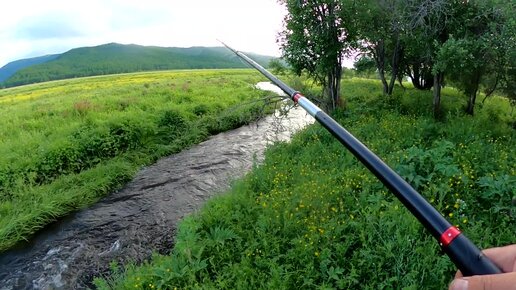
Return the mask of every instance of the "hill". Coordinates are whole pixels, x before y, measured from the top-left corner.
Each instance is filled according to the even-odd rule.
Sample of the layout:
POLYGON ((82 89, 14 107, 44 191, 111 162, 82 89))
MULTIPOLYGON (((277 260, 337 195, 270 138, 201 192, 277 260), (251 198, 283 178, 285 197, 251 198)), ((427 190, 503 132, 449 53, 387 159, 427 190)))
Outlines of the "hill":
POLYGON ((52 54, 54 55, 49 55, 31 58, 18 60, 9 63, 0 68, 0 83, 8 79, 18 71, 27 67, 47 62, 55 59, 61 54, 52 54))
MULTIPOLYGON (((62 54, 50 61, 21 69, 4 82, 4 86, 9 87, 46 81, 79 77, 110 74, 160 70, 183 69, 242 68, 247 66, 224 47, 198 47, 184 48, 131 45, 125 45, 113 43, 98 46, 77 48, 62 54)), ((272 57, 251 54, 254 59, 265 66, 272 57)))

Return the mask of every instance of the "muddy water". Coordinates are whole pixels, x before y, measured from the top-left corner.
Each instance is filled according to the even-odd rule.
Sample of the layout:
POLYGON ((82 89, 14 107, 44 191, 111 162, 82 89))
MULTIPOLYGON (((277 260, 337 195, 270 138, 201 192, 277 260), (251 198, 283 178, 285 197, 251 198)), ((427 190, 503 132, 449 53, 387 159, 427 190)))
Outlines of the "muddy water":
MULTIPOLYGON (((131 261, 140 262, 149 258, 153 251, 163 253, 169 252, 172 246, 177 223, 181 218, 199 208, 202 203, 210 197, 227 189, 233 180, 242 176, 251 169, 254 162, 260 162, 265 147, 272 142, 279 140, 288 140, 291 134, 314 120, 301 109, 296 107, 284 118, 268 117, 254 124, 214 136, 208 140, 187 150, 160 160, 155 164, 141 170, 132 181, 119 191, 111 194, 93 206, 72 215, 42 231, 28 244, 0 255, 0 290, 15 289, 84 289, 91 285, 92 277, 106 275, 109 262, 114 261, 124 262, 131 261)), ((259 83, 259 88, 269 90, 278 89, 268 83, 259 83)))

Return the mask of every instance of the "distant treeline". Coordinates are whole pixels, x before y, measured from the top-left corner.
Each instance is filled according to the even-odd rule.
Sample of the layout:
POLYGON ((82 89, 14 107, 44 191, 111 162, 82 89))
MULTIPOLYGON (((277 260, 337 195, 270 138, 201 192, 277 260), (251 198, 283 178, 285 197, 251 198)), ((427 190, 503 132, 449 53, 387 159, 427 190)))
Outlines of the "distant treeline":
MULTIPOLYGON (((168 48, 162 47, 150 47, 135 45, 124 45, 114 43, 93 47, 88 47, 73 49, 48 62, 31 66, 20 70, 4 82, 1 86, 10 87, 54 80, 89 76, 159 70, 182 69, 242 68, 247 66, 225 48, 217 47, 168 48)), ((253 59, 266 66, 272 57, 257 55, 253 55, 253 59)))

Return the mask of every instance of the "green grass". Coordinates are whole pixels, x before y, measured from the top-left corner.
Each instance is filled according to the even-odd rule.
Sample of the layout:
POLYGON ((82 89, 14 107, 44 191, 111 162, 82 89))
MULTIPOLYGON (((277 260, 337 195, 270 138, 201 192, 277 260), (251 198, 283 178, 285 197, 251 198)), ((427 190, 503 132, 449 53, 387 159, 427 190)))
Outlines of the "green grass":
MULTIPOLYGON (((269 148, 264 162, 239 182, 227 193, 210 200, 199 213, 188 217, 181 222, 172 252, 169 256, 156 255, 149 263, 138 266, 113 267, 113 276, 95 280, 100 289, 445 289, 452 278, 455 268, 433 239, 408 211, 348 152, 320 125, 312 125, 294 137, 290 143, 279 143, 269 148)), ((515 243, 516 208, 514 204, 516 183, 516 155, 513 150, 516 133, 508 124, 512 118, 507 100, 499 98, 489 99, 474 118, 462 114, 460 109, 465 100, 456 90, 444 90, 443 104, 445 120, 437 122, 432 119, 430 111, 431 93, 412 90, 400 91, 393 97, 382 97, 378 81, 353 79, 343 82, 343 95, 347 98, 348 110, 335 112, 334 117, 401 174, 441 212, 479 246, 488 247, 515 243)))
POLYGON ((206 139, 209 135, 237 127, 254 119, 261 113, 264 105, 254 101, 268 94, 254 89, 253 84, 262 80, 258 73, 248 70, 203 70, 199 71, 181 71, 119 75, 52 82, 10 89, 0 90, 0 198, 0 252, 29 237, 39 229, 62 216, 93 203, 130 180, 139 167, 206 139))

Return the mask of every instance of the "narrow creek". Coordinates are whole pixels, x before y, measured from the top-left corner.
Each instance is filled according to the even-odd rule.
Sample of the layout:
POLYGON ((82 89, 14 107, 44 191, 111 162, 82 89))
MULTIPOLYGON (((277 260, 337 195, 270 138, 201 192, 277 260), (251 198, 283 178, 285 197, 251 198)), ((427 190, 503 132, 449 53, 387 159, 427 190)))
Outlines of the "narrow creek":
MULTIPOLYGON (((124 188, 107 196, 94 205, 69 216, 41 231, 28 243, 22 247, 8 251, 0 255, 0 290, 23 289, 85 289, 91 286, 93 277, 107 274, 110 261, 126 262, 131 261, 140 262, 150 257, 152 252, 168 253, 172 247, 177 223, 181 218, 197 209, 209 198, 228 189, 232 181, 242 176, 250 170, 254 162, 260 162, 263 158, 263 153, 267 145, 275 141, 288 141, 291 135, 314 120, 300 108, 293 108, 286 117, 278 118, 269 116, 253 124, 213 136, 208 140, 180 153, 161 159, 157 163, 142 169, 124 188)), ((274 91, 280 90, 270 83, 263 82, 256 85, 260 89, 274 91)))

